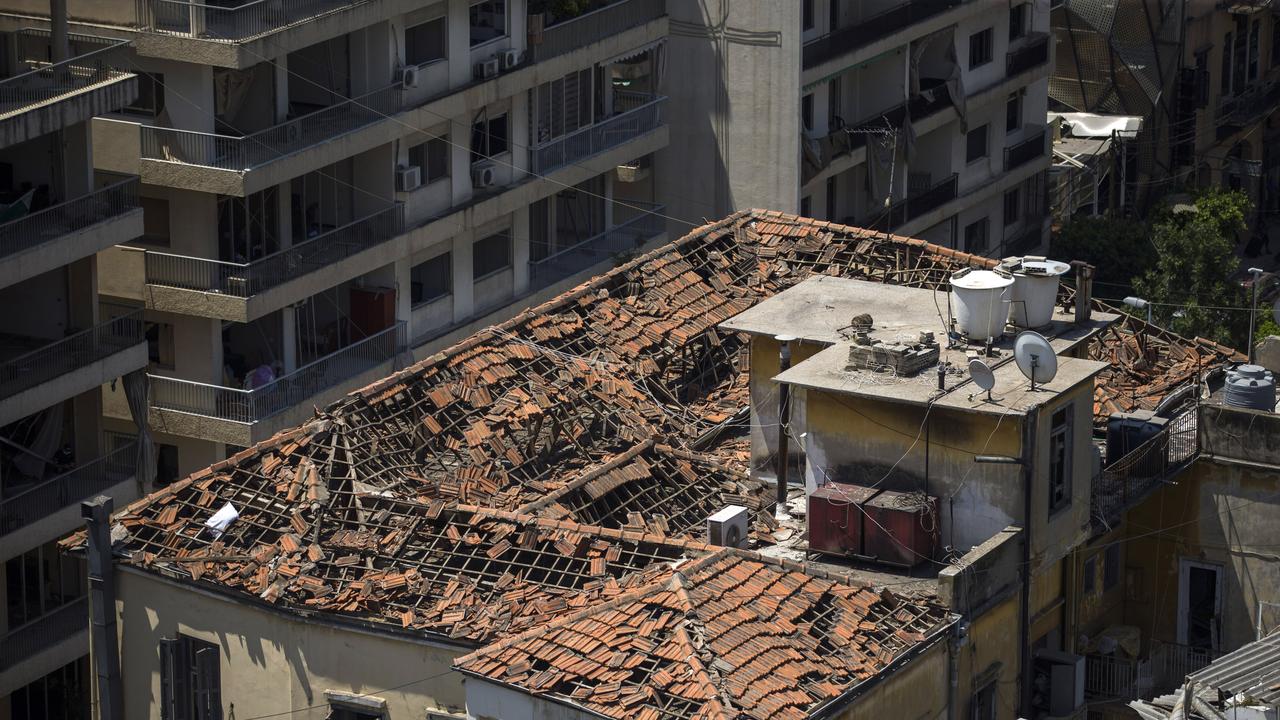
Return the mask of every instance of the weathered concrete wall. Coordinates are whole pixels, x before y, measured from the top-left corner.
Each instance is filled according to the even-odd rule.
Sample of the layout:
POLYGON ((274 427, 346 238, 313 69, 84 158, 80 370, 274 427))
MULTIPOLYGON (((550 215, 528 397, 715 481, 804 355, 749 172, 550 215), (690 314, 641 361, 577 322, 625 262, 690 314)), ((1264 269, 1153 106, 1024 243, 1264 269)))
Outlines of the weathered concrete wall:
POLYGON ((1280 466, 1280 416, 1275 413, 1213 404, 1202 404, 1198 411, 1197 433, 1201 451, 1204 455, 1264 465, 1280 466))
POLYGON ((843 720, 852 720, 866 718, 934 718, 943 715, 947 702, 947 686, 949 679, 948 642, 941 641, 888 674, 864 694, 854 700, 845 710, 834 717, 843 720))
POLYGON ((180 586, 133 570, 117 570, 120 649, 126 671, 122 676, 126 717, 158 719, 160 690, 159 639, 175 637, 179 633, 218 645, 224 715, 229 718, 233 703, 236 715, 246 717, 301 711, 326 702, 325 692, 372 693, 385 700, 390 718, 420 718, 433 710, 459 712, 465 703, 461 674, 448 672, 453 661, 463 650, 382 634, 308 621, 238 600, 233 601, 214 594, 180 586), (385 692, 384 688, 432 677, 428 680, 385 692))
POLYGON ((467 709, 468 716, 474 718, 489 718, 505 720, 594 720, 599 717, 594 713, 572 707, 567 704, 535 696, 474 677, 468 677, 466 681, 467 709))

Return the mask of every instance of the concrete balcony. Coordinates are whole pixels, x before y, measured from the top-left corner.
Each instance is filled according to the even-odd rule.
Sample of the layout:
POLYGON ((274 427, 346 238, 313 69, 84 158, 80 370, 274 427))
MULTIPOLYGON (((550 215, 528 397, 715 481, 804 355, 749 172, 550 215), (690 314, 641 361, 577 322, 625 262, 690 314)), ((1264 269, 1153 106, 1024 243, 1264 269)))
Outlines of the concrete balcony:
POLYGON ((404 233, 404 206, 397 204, 293 246, 249 263, 236 263, 150 251, 143 252, 148 307, 169 312, 243 322, 248 322, 287 305, 300 301, 324 289, 358 276, 374 268, 350 260, 404 233))
POLYGON ((560 19, 551 17, 537 42, 532 41, 528 50, 531 61, 538 62, 573 51, 661 17, 666 14, 665 0, 619 0, 599 9, 570 18, 560 19))
POLYGON ((89 610, 87 597, 80 596, 30 622, 12 629, 0 638, 0 696, 4 696, 19 688, 88 653, 89 639, 89 610))
POLYGON ((86 195, 63 202, 0 225, 0 288, 68 264, 110 247, 143 235, 143 214, 138 197, 139 180, 135 177, 102 188, 86 195))
POLYGON ((1046 128, 1042 127, 1037 130, 1030 131, 1025 139, 1011 146, 1005 148, 1003 152, 1003 166, 1006 173, 1014 170, 1035 160, 1046 156, 1048 148, 1046 128))
POLYGON ((25 62, 32 69, 0 81, 0 148, 7 147, 86 121, 95 116, 116 111, 134 101, 138 91, 136 75, 117 69, 116 65, 127 42, 73 35, 72 39, 78 43, 99 45, 95 50, 55 64, 33 61, 25 62))
POLYGON ((626 253, 634 253, 656 237, 665 233, 666 220, 662 216, 665 206, 657 205, 605 231, 548 256, 529 263, 530 291, 535 292, 626 253))
POLYGON ((1013 77, 1039 66, 1047 64, 1049 57, 1049 35, 1045 33, 1035 33, 1024 38, 1012 49, 1006 53, 1006 76, 1013 77))
POLYGON ((594 124, 550 141, 540 144, 532 149, 532 171, 536 173, 546 173, 623 144, 654 130, 662 124, 661 110, 666 98, 636 93, 620 93, 620 99, 631 108, 594 124))
POLYGON ((321 358, 258 388, 245 390, 154 375, 150 375, 151 389, 150 423, 172 434, 244 446, 264 440, 280 430, 297 424, 311 416, 315 406, 322 406, 352 390, 393 372, 398 356, 407 349, 406 325, 400 321, 393 326, 321 358))
POLYGON ((385 120, 403 109, 405 90, 400 84, 395 84, 287 121, 250 135, 232 136, 140 125, 140 176, 148 184, 243 196, 328 165, 392 139, 378 135, 372 144, 361 142, 355 146, 336 144, 332 141, 385 120))
MULTIPOLYGON (((0 540, 7 548, 26 549, 62 536, 84 524, 76 505, 81 501, 100 494, 112 495, 120 506, 137 495, 133 479, 136 471, 137 443, 130 443, 108 454, 61 474, 42 480, 0 499, 0 540)), ((8 558, 9 552, 2 552, 0 559, 8 558)))
POLYGON ((274 57, 351 32, 353 28, 367 27, 414 9, 418 4, 406 0, 252 0, 232 7, 185 0, 141 0, 137 6, 139 33, 134 43, 140 55, 242 69, 260 62, 263 57, 274 57))
MULTIPOLYGON (((0 427, 59 402, 75 396, 147 365, 148 357, 141 312, 136 311, 53 342, 39 340, 34 342, 45 343, 15 357, 0 361, 0 427)), ((24 338, 8 338, 7 347, 22 347, 24 338)))

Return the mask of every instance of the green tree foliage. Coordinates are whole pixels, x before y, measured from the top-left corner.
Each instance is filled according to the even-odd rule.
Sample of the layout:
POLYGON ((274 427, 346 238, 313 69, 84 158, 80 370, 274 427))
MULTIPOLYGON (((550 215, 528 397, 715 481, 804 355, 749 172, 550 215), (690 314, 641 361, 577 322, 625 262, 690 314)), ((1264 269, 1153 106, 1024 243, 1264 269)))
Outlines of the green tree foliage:
POLYGON ((1096 267, 1095 281, 1103 286, 1095 293, 1102 296, 1127 294, 1126 290, 1131 289, 1133 278, 1142 274, 1153 266, 1156 256, 1153 246, 1147 236, 1147 229, 1141 222, 1104 217, 1079 217, 1067 223, 1051 242, 1050 257, 1065 260, 1085 260, 1096 267))

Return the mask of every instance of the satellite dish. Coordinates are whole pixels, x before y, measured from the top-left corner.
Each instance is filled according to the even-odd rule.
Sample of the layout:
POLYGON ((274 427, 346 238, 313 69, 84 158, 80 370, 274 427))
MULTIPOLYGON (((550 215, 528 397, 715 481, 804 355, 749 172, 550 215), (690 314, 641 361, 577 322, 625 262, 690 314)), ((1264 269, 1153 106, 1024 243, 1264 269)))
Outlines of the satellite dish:
POLYGON ((1019 369, 1031 382, 1033 392, 1037 383, 1044 384, 1052 381, 1056 375, 1058 363, 1056 355, 1048 340, 1038 333, 1031 331, 1024 331, 1017 336, 1014 350, 1015 360, 1019 369))
POLYGON ((995 384, 995 378, 993 372, 989 366, 979 359, 975 359, 971 360, 968 367, 971 378, 978 387, 987 392, 987 399, 991 401, 991 391, 995 384))

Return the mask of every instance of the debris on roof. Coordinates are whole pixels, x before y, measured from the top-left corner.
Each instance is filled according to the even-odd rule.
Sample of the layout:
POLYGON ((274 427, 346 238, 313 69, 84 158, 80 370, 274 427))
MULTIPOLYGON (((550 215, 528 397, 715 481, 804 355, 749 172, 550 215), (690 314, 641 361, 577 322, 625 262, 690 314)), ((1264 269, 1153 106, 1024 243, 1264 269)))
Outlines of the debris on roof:
POLYGON ((906 601, 889 592, 846 584, 803 566, 788 568, 781 563, 726 548, 656 577, 650 583, 526 633, 514 635, 455 661, 458 670, 537 694, 561 698, 607 717, 676 720, 716 717, 802 718, 883 670, 909 648, 925 642, 952 622, 945 608, 933 602, 906 601))
POLYGON ((1203 720, 1215 720, 1225 717, 1236 717, 1232 708, 1240 709, 1239 717, 1264 717, 1280 708, 1280 632, 1273 633, 1214 660, 1204 668, 1190 674, 1185 685, 1177 692, 1152 699, 1129 702, 1129 706, 1144 720, 1169 720, 1176 718, 1203 720), (1189 698, 1191 704, 1189 708, 1184 705, 1189 698))

